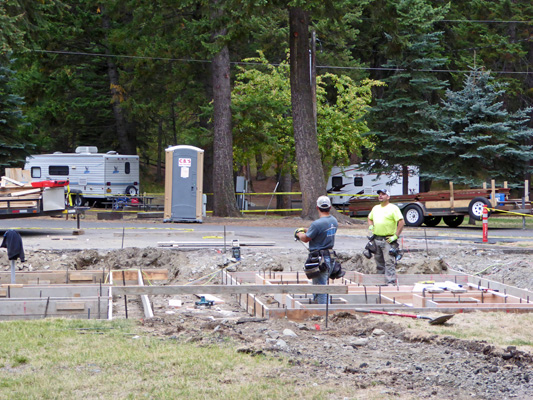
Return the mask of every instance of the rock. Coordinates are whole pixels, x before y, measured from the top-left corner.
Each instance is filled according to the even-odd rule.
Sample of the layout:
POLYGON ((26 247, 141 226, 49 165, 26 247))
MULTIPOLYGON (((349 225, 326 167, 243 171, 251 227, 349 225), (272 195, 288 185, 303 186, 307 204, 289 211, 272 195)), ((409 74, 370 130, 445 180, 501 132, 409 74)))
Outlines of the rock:
POLYGON ((489 372, 494 372, 492 373, 498 372, 499 368, 496 366, 492 366, 488 368, 489 372))
POLYGON ((279 338, 279 332, 274 330, 267 332, 267 335, 272 338, 276 339, 279 338))
POLYGON ((353 348, 364 346, 368 344, 369 340, 368 338, 359 338, 350 342, 350 346, 355 347, 353 348))
POLYGON ((280 339, 275 343, 276 347, 278 347, 282 349, 287 349, 288 347, 287 343, 284 340, 280 339))
POLYGON ((283 332, 283 336, 296 337, 298 336, 290 329, 284 329, 283 332))
POLYGON ((504 353, 503 352, 502 357, 504 360, 508 360, 512 358, 513 356, 513 354, 511 353, 504 353))
POLYGON ((386 335, 386 332, 384 330, 380 329, 375 329, 372 331, 372 335, 375 336, 381 336, 386 335))

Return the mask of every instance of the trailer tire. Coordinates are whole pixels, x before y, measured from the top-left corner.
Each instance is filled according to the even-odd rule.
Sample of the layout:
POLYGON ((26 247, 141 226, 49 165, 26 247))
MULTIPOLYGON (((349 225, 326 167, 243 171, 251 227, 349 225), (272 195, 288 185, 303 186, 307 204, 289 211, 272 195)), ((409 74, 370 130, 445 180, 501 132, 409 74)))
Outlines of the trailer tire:
POLYGON ((404 208, 403 213, 406 225, 411 226, 417 227, 421 225, 424 221, 424 217, 422 209, 418 205, 412 204, 404 208))
POLYGON ((81 194, 76 194, 74 195, 73 196, 73 205, 76 207, 81 207, 84 205, 85 201, 85 200, 81 194))
POLYGON ((437 216, 428 216, 424 217, 424 224, 429 227, 434 227, 436 226, 441 222, 442 218, 443 217, 437 216))
POLYGON ((138 195, 136 194, 138 193, 136 187, 132 185, 128 185, 125 191, 126 196, 127 195, 132 196, 138 195))
POLYGON ((444 216, 443 219, 445 224, 450 227, 455 228, 459 226, 464 220, 464 216, 462 215, 457 215, 453 216, 444 216))
MULTIPOLYGON (((483 209, 484 205, 491 206, 490 202, 487 198, 481 197, 475 197, 470 203, 468 208, 470 217, 475 220, 480 221, 482 220, 483 214, 483 209)), ((488 215, 490 216, 491 212, 489 210, 488 215)))

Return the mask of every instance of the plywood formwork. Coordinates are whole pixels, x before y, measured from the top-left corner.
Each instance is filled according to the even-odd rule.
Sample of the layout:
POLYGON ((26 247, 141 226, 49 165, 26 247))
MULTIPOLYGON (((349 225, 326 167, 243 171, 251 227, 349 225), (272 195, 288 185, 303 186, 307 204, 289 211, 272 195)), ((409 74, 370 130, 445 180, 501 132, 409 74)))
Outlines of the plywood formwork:
MULTIPOLYGON (((398 284, 394 286, 383 286, 384 280, 383 275, 367 275, 351 271, 346 273, 345 278, 329 283, 335 285, 346 285, 348 290, 346 294, 332 294, 329 305, 313 304, 312 295, 299 293, 272 294, 270 299, 246 293, 238 296, 239 303, 247 312, 254 316, 272 318, 288 318, 294 320, 302 320, 315 315, 323 315, 329 312, 345 311, 355 313, 356 309, 375 310, 421 312, 435 311, 449 313, 480 311, 533 312, 533 293, 526 290, 453 271, 449 274, 409 275, 398 275, 398 284), (441 293, 433 293, 414 284, 427 281, 442 282, 451 282, 463 288, 456 291, 446 290, 441 293)), ((295 272, 240 272, 228 273, 224 271, 222 280, 225 285, 248 285, 252 284, 273 285, 290 285, 296 282, 300 284, 311 283, 303 273, 295 272)))
MULTIPOLYGON (((10 281, 10 273, 0 273, 0 320, 33 319, 51 317, 56 317, 112 319, 113 290, 114 284, 123 285, 143 285, 147 282, 154 282, 168 279, 168 271, 164 269, 152 270, 103 270, 16 272, 16 284, 6 283, 10 281)), ((141 300, 144 307, 146 317, 154 317, 147 295, 141 295, 141 300)))

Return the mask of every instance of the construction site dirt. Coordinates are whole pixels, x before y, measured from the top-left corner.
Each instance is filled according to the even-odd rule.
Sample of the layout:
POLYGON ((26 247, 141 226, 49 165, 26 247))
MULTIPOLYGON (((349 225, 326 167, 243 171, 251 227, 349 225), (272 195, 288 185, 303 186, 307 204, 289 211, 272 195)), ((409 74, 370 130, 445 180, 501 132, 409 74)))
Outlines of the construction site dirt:
MULTIPOLYGON (((528 327, 533 323, 533 313, 478 312, 457 314, 443 325, 432 326, 425 320, 362 313, 330 312, 328 317, 317 316, 301 321, 262 318, 248 314, 239 304, 235 295, 217 295, 221 301, 211 306, 194 306, 199 297, 191 295, 160 295, 151 297, 155 317, 145 319, 140 301, 129 299, 127 317, 137 319, 142 332, 168 340, 194 342, 201 346, 231 340, 236 351, 255 357, 267 354, 290 358, 295 385, 334 384, 338 389, 329 398, 343 399, 356 388, 359 398, 398 399, 440 398, 445 399, 533 398, 533 335, 528 327)), ((261 273, 276 271, 301 271, 308 251, 292 238, 294 229, 311 223, 294 217, 274 218, 206 219, 203 224, 162 224, 158 221, 137 221, 133 217, 124 221, 98 221, 89 215, 82 223, 82 232, 77 231, 74 222, 44 218, 0 225, 0 233, 15 227, 22 235, 27 261, 17 264, 17 271, 108 269, 168 269, 168 285, 216 284, 221 271, 257 271, 261 273), (234 260, 231 248, 234 239, 240 242, 240 260, 234 260), (183 246, 184 242, 201 242, 200 246, 183 246)), ((398 274, 438 274, 453 271, 479 276, 520 288, 533 290, 532 239, 528 239, 529 231, 518 234, 515 241, 495 240, 480 244, 481 229, 445 230, 422 228, 406 228, 403 235, 404 256, 398 263, 398 274)), ((363 223, 341 224, 337 237, 338 256, 345 270, 371 274, 375 273, 375 262, 362 256, 367 233, 363 223)), ((125 318, 123 300, 115 299, 115 318, 125 318)), ((10 270, 6 251, 0 251, 0 265, 4 271, 10 270)), ((428 311, 425 315, 434 318, 442 314, 428 311)))

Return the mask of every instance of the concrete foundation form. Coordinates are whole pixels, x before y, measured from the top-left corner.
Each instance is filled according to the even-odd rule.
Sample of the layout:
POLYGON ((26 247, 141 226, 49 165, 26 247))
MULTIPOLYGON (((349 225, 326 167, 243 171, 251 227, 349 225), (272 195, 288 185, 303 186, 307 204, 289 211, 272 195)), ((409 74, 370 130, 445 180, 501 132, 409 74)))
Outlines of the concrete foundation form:
MULTIPOLYGON (((312 316, 341 311, 355 313, 357 309, 386 311, 459 313, 477 311, 533 312, 533 292, 523 289, 453 271, 449 274, 413 275, 398 275, 398 282, 396 286, 386 286, 383 275, 367 275, 349 271, 341 280, 329 281, 330 285, 347 285, 348 293, 344 294, 338 291, 329 295, 330 300, 327 305, 314 304, 312 294, 292 293, 277 293, 268 297, 251 294, 238 294, 238 301, 247 312, 256 317, 277 318, 288 318, 292 320, 303 320, 312 316), (446 282, 452 289, 436 289, 440 282, 446 282)), ((238 272, 228 273, 224 271, 222 280, 225 285, 286 285, 311 283, 302 272, 238 272)))
MULTIPOLYGON (((163 269, 156 270, 112 270, 56 271, 16 272, 16 283, 10 284, 10 273, 0 272, 0 320, 35 319, 51 317, 93 319, 113 319, 113 288, 117 285, 125 286, 130 285, 143 286, 145 281, 154 282, 168 279, 168 271, 163 269)), ((153 317, 150 303, 146 295, 140 295, 146 317, 153 317)), ((129 300, 124 296, 125 309, 129 300)))

